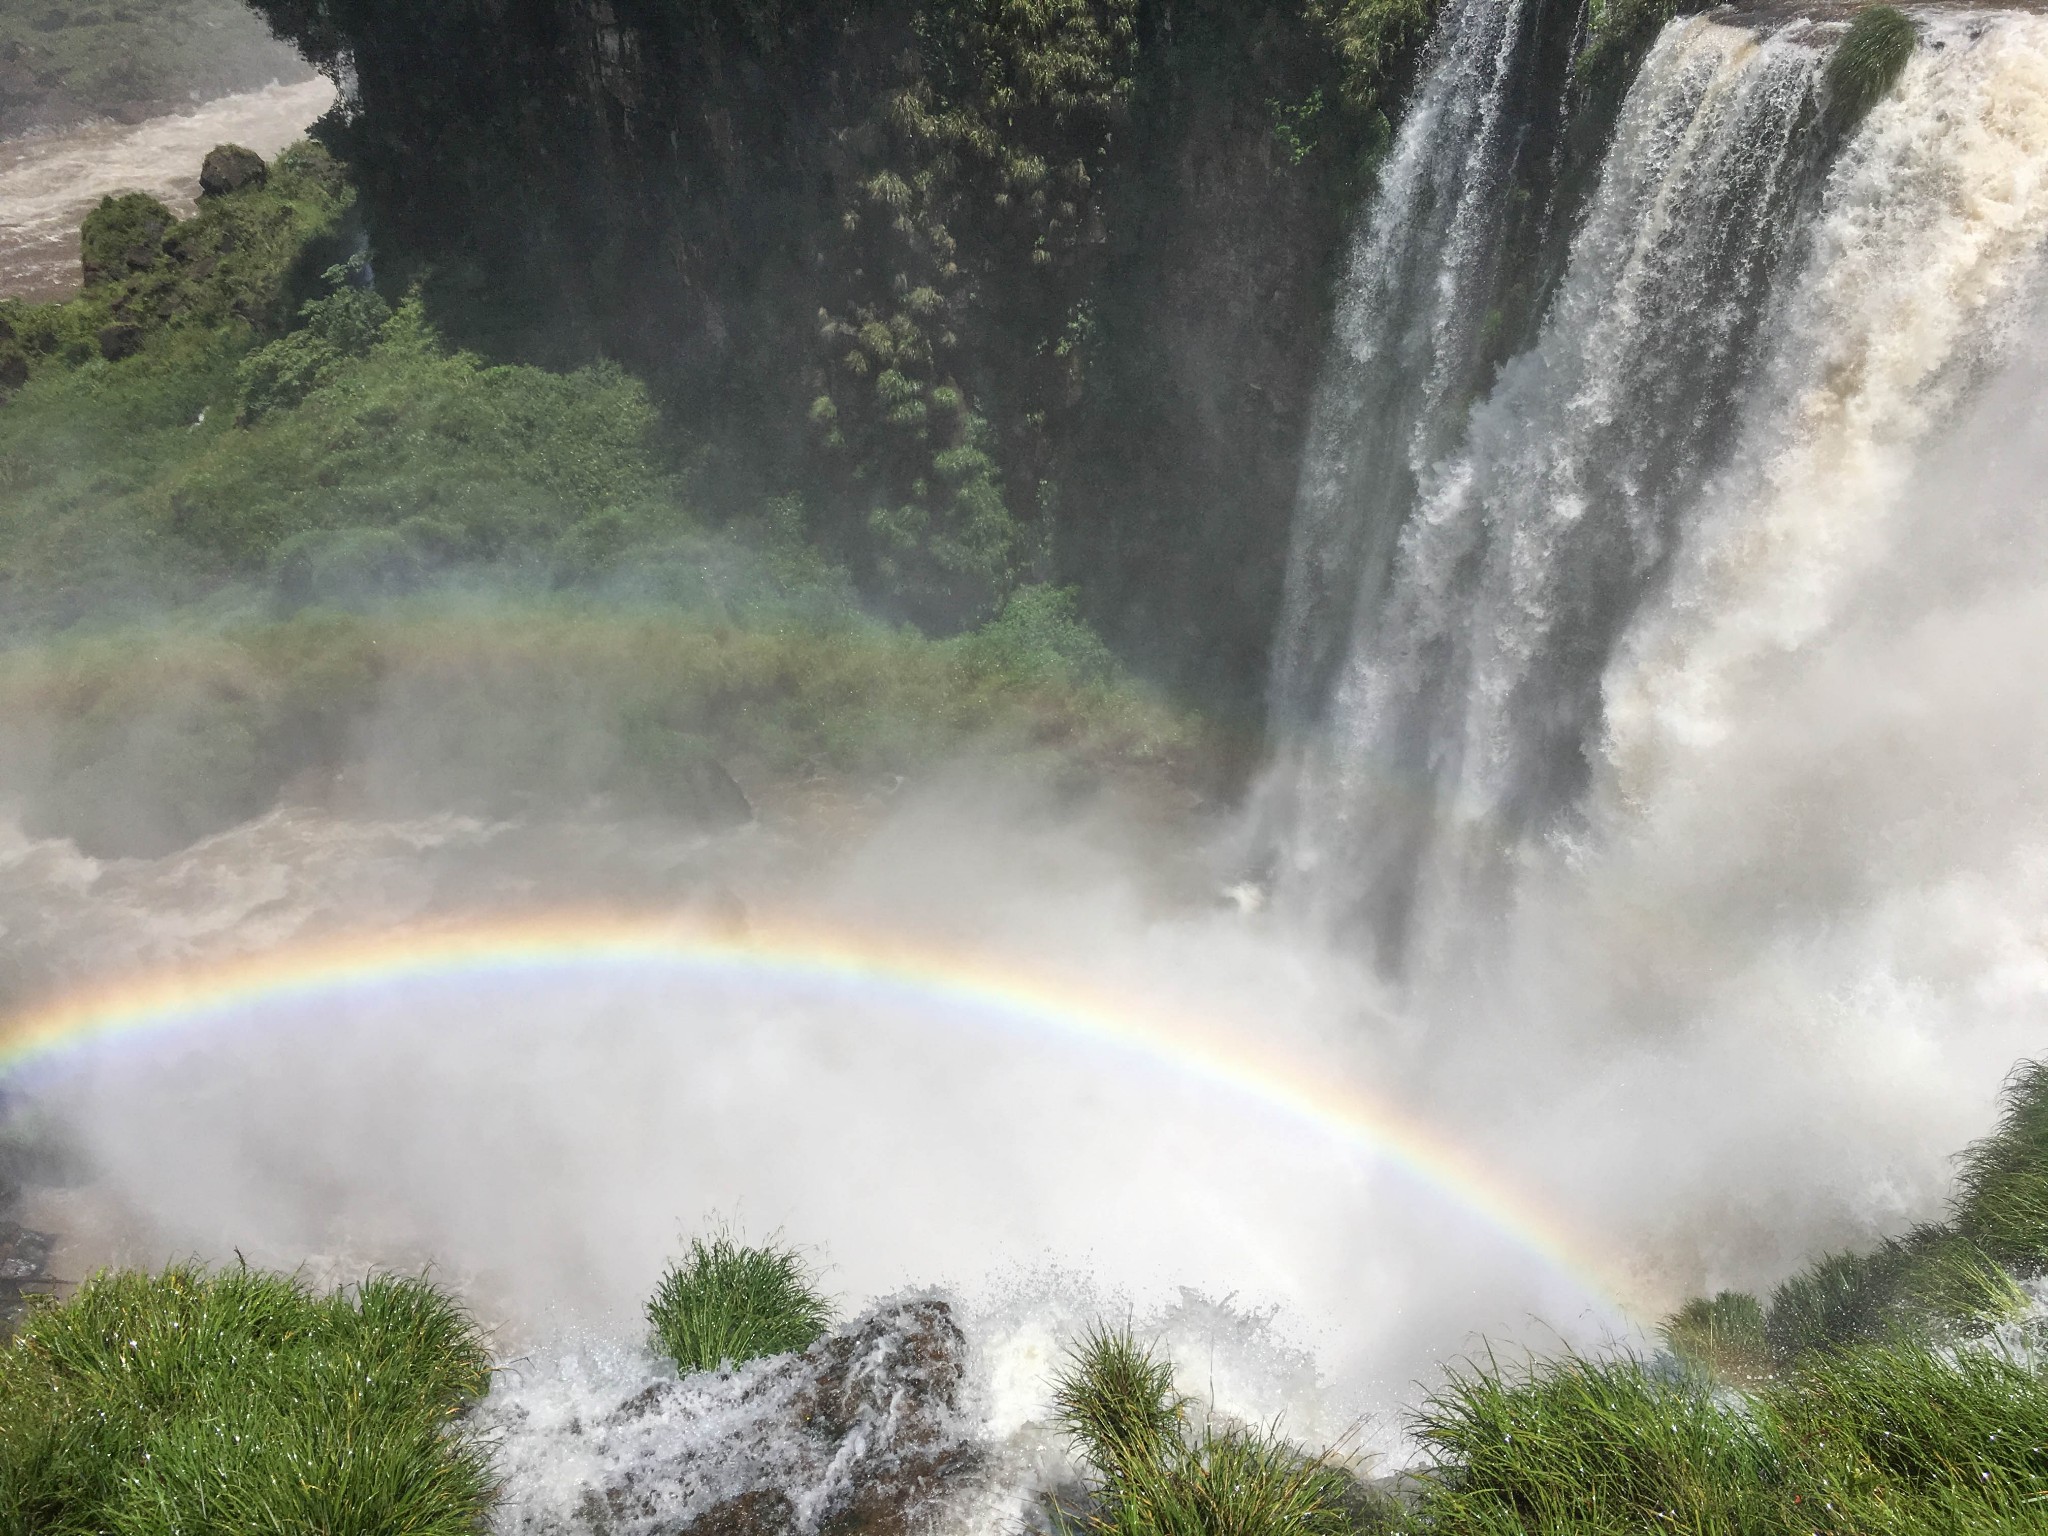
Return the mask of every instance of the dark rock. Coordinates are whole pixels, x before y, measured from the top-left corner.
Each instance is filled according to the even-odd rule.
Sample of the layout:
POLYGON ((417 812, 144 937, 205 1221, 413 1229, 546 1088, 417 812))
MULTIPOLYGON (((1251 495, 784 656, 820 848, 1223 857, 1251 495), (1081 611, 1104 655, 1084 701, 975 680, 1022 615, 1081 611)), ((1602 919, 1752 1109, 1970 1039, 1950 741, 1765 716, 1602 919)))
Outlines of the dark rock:
MULTIPOLYGON (((602 1484, 585 1489, 578 1509, 549 1515, 543 1489, 508 1486, 505 1507, 522 1510, 514 1529, 527 1531, 592 1530, 620 1536, 906 1536, 931 1528, 949 1504, 973 1486, 985 1463, 976 1424, 963 1408, 967 1345, 946 1301, 934 1295, 917 1295, 882 1304, 802 1354, 630 1388, 611 1411, 579 1426, 604 1470, 602 1484)), ((525 1409, 514 1398, 492 1400, 499 1418, 492 1432, 515 1437, 525 1409)))
POLYGON ((719 1503, 686 1528, 696 1536, 785 1536, 799 1529, 797 1511, 788 1496, 774 1489, 753 1491, 719 1503))
POLYGON ((48 1273, 48 1261, 56 1243, 54 1235, 30 1230, 0 1217, 0 1340, 10 1333, 14 1323, 34 1298, 55 1294, 58 1284, 48 1273))
POLYGON ((267 166, 255 152, 237 145, 223 144, 209 151, 202 165, 200 180, 202 196, 217 197, 264 185, 267 179, 267 166))
POLYGON ((98 344, 102 356, 109 361, 118 361, 137 354, 142 348, 144 332, 140 325, 118 322, 102 328, 98 335, 98 344))

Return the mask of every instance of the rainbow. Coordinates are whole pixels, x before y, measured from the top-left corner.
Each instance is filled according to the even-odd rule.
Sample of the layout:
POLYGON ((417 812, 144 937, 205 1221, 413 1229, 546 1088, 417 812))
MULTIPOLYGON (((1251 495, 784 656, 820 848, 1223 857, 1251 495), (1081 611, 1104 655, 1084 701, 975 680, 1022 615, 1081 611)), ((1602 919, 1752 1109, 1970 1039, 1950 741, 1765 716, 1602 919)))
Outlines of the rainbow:
POLYGON ((1249 1040, 1096 994, 1060 978, 1014 968, 991 958, 920 947, 872 934, 797 927, 752 927, 743 932, 613 914, 556 914, 334 939, 201 966, 156 972, 59 997, 0 1024, 0 1082, 103 1043, 197 1028, 232 1014, 398 983, 555 974, 578 968, 663 967, 682 975, 793 989, 829 988, 943 1009, 951 1015, 1019 1027, 1082 1045, 1116 1048, 1270 1108, 1391 1165, 1536 1256, 1592 1298, 1633 1320, 1632 1289, 1618 1266, 1510 1179, 1398 1107, 1249 1040))

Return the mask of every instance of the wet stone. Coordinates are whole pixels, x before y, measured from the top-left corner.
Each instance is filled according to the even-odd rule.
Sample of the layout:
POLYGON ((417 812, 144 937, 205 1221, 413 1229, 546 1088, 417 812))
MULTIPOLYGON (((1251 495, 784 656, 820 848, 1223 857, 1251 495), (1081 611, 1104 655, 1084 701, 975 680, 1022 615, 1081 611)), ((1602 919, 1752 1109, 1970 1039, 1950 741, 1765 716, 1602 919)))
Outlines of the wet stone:
POLYGON ((521 1435, 532 1407, 500 1403, 489 1428, 506 1448, 508 1477, 500 1532, 585 1532, 616 1536, 908 1536, 936 1528, 949 1504, 975 1486, 985 1463, 978 1422, 962 1408, 967 1343, 945 1299, 916 1295, 881 1304, 804 1352, 721 1372, 621 1385, 608 1407, 575 1415, 567 1464, 520 1465, 521 1435), (565 1471, 581 1484, 568 1508, 548 1507, 562 1496, 565 1471))

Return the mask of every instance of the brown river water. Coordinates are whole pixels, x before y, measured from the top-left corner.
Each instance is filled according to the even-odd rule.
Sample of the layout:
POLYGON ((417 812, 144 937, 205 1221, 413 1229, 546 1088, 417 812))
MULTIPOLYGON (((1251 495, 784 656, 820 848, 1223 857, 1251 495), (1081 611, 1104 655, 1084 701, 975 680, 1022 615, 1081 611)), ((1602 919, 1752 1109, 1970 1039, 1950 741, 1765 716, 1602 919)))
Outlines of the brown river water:
POLYGON ((335 102, 332 82, 316 79, 225 96, 186 112, 128 125, 102 121, 69 131, 0 142, 0 296, 40 302, 63 299, 80 287, 78 228, 83 217, 106 194, 139 190, 155 195, 180 214, 189 214, 197 197, 199 167, 208 149, 225 142, 239 143, 268 158, 297 138, 335 102))

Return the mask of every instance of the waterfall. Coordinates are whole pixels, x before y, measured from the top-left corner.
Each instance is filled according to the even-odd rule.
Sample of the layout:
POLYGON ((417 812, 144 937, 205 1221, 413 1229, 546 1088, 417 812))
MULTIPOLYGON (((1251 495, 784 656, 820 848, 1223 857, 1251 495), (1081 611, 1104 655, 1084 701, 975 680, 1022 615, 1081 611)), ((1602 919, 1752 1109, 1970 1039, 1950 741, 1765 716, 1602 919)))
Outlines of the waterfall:
MULTIPOLYGON (((1850 561, 1917 440, 1953 399, 1995 330, 1994 311, 2039 246, 2035 104, 2006 55, 2034 48, 2038 22, 1982 15, 1928 20, 1907 78, 1830 163, 1822 80, 1833 29, 1795 20, 1753 29, 1696 18, 1667 26, 1630 91, 1561 285, 1535 345, 1507 365, 1454 442, 1418 472, 1406 507, 1353 498, 1340 512, 1392 544, 1384 577, 1364 576, 1343 659, 1321 690, 1316 729, 1281 768, 1287 821, 1279 841, 1281 897, 1335 927, 1366 928, 1393 969, 1453 967, 1513 891, 1519 870, 1569 840, 1588 815, 1588 786, 1624 803, 1705 724, 1716 687, 1747 645, 1797 642, 1829 581, 1815 567, 1850 561), (1769 619, 1733 617, 1743 592, 1769 619)), ((1337 513, 1308 493, 1296 534, 1316 546, 1337 513)), ((1300 666, 1284 640, 1278 665, 1300 666)))
POLYGON ((1688 516, 1689 541, 1663 599, 1648 611, 1607 680, 1603 760, 1609 797, 1641 803, 1683 771, 1688 755, 1721 739, 1742 694, 1767 686, 1772 659, 1815 643, 1842 614, 1863 577, 1898 557, 1895 539, 1903 489, 1928 438, 1999 362, 2048 237, 2048 24, 2028 15, 1964 14, 1923 20, 1924 44, 1891 98, 1879 107, 1835 167, 1807 261, 1775 324, 1770 364, 1746 408, 1738 452, 1688 516))
POLYGON ((1337 339, 1315 402, 1277 644, 1273 708, 1284 730, 1306 726, 1341 651, 1353 611, 1368 599, 1386 559, 1386 532, 1412 493, 1413 478, 1454 443, 1459 419, 1481 377, 1486 317, 1493 298, 1519 138, 1509 109, 1530 50, 1529 14, 1541 0, 1452 0, 1432 39, 1421 85, 1379 181, 1370 216, 1355 247, 1336 319, 1337 339))

